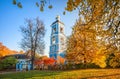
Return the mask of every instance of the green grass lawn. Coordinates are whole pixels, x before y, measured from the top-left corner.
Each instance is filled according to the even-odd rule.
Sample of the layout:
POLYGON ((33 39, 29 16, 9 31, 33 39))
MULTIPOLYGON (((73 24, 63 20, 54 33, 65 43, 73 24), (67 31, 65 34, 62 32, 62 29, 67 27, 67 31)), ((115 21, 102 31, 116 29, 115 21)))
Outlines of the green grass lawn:
POLYGON ((18 72, 14 73, 0 74, 0 79, 120 79, 120 69, 84 69, 80 70, 76 70, 62 71, 44 71, 36 70, 32 71, 18 72))

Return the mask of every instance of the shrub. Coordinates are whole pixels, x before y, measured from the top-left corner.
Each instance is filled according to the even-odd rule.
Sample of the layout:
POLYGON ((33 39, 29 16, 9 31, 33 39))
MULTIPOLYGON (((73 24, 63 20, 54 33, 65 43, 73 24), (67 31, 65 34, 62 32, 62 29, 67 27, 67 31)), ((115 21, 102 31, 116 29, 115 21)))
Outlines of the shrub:
POLYGON ((6 69, 14 67, 17 61, 18 60, 14 57, 6 57, 5 59, 1 60, 0 65, 0 69, 6 69))
POLYGON ((75 64, 75 68, 77 69, 81 69, 85 68, 84 64, 82 63, 78 64, 75 64))
POLYGON ((99 66, 93 63, 88 63, 87 66, 87 68, 101 68, 99 66))

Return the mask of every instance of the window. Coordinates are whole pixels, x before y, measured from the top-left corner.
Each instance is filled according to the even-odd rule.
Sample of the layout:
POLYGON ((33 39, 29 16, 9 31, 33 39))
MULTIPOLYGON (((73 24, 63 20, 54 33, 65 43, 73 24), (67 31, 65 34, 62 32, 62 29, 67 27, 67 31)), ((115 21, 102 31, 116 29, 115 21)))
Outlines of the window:
POLYGON ((56 49, 56 45, 53 45, 52 47, 52 51, 55 51, 56 49))
POLYGON ((56 28, 53 28, 53 33, 56 32, 56 28))
POLYGON ((64 46, 62 44, 60 47, 60 50, 64 50, 64 46))
POLYGON ((56 31, 56 25, 52 26, 52 32, 55 33, 56 31))
POLYGON ((64 50, 64 38, 62 36, 60 39, 61 44, 60 45, 61 50, 64 50))
POLYGON ((60 32, 63 33, 63 29, 64 28, 60 27, 60 32))
POLYGON ((52 47, 52 51, 56 50, 55 49, 53 45, 52 47))
POLYGON ((64 38, 62 38, 60 39, 61 45, 64 45, 64 38))
POLYGON ((61 37, 60 41, 61 39, 61 43, 62 42, 65 40, 61 37))
POLYGON ((55 36, 53 36, 52 39, 52 44, 56 43, 55 42, 55 36))

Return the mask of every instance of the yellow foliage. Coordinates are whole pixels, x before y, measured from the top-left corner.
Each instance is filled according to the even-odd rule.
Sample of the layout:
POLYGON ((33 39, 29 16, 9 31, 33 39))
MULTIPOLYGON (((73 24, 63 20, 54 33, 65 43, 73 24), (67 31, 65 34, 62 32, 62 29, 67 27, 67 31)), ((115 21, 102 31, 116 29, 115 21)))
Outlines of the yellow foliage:
MULTIPOLYGON (((79 20, 78 21, 74 26, 73 28, 73 32, 71 36, 70 37, 68 46, 67 51, 69 56, 70 55, 72 59, 79 59, 79 57, 83 56, 86 62, 87 59, 92 59, 94 63, 98 65, 102 68, 106 67, 106 58, 105 54, 108 54, 112 52, 115 53, 120 51, 119 42, 119 37, 116 37, 120 35, 119 30, 118 31, 120 23, 119 18, 119 8, 120 0, 68 0, 66 10, 68 11, 72 11, 76 9, 80 10, 79 11, 79 18, 83 18, 79 20), (93 54, 93 55, 89 55, 89 54, 93 54), (114 40, 113 38, 114 36, 114 40), (97 53, 96 51, 97 49, 97 53), (94 55, 94 57, 92 56, 94 55), (89 52, 90 51, 92 52, 89 52)), ((115 61, 118 61, 118 57, 116 55, 117 59, 111 60, 111 63, 109 63, 113 65, 113 67, 120 64, 115 61), (112 63, 113 62, 115 63, 112 63)))
POLYGON ((92 26, 82 25, 81 20, 81 18, 79 18, 79 19, 75 24, 73 27, 72 35, 69 37, 68 42, 67 48, 67 52, 66 56, 67 60, 77 62, 81 62, 85 61, 86 63, 90 63, 92 60, 94 56, 95 50, 96 52, 96 46, 97 48, 96 43, 96 29, 95 31, 93 24, 92 26))
POLYGON ((103 52, 103 48, 101 48, 96 52, 95 57, 94 57, 92 62, 95 63, 95 64, 100 66, 101 68, 105 68, 106 66, 106 57, 104 53, 103 52))

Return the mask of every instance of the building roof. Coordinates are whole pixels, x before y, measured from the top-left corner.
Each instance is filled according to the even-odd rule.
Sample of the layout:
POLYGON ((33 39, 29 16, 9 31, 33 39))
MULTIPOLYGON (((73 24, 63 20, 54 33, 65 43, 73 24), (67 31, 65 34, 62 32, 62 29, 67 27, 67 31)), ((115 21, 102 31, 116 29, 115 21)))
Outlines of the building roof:
POLYGON ((64 26, 64 23, 58 20, 57 20, 51 24, 53 25, 58 22, 59 23, 63 24, 64 26))

